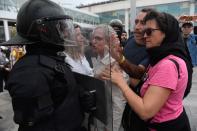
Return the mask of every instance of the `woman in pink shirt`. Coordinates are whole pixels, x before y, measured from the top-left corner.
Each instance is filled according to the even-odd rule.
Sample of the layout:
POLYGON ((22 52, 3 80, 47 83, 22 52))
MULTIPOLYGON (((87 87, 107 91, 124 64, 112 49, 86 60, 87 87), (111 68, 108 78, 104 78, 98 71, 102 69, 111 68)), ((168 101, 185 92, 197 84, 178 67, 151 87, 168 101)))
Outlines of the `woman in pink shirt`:
MULTIPOLYGON (((188 119, 183 107, 183 99, 187 84, 191 84, 191 77, 192 69, 191 62, 180 34, 178 21, 174 17, 169 14, 165 13, 161 13, 154 11, 152 11, 146 15, 144 19, 145 23, 144 35, 147 51, 150 57, 150 64, 143 78, 138 86, 137 86, 140 91, 132 91, 124 80, 120 71, 115 68, 111 70, 111 80, 120 88, 128 102, 128 106, 126 108, 131 108, 142 120, 146 122, 148 130, 155 131, 191 131, 188 119)), ((106 70, 103 73, 103 79, 110 79, 110 71, 106 70)), ((124 130, 129 130, 134 129, 129 127, 124 130)), ((134 116, 130 115, 131 119, 134 116)), ((134 125, 137 123, 130 123, 134 125)), ((129 118, 127 122, 128 124, 129 120, 129 118)))

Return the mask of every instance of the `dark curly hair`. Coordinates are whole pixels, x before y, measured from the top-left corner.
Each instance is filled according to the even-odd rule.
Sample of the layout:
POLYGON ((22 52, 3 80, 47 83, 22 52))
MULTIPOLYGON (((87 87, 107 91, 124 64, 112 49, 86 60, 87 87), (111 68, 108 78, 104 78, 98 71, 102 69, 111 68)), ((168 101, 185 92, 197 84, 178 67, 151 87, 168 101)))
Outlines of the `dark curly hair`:
POLYGON ((164 15, 162 15, 162 13, 155 11, 151 11, 144 17, 144 21, 147 22, 149 20, 155 20, 157 24, 157 25, 161 31, 165 33, 165 30, 167 26, 166 23, 164 15))

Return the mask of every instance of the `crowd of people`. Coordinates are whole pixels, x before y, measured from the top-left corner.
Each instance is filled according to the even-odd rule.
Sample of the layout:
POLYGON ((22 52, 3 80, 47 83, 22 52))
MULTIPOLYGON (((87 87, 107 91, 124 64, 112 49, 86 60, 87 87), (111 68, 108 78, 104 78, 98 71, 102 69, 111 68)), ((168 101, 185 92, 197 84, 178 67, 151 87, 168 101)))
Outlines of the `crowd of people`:
POLYGON ((132 36, 128 37, 121 20, 117 19, 112 20, 107 24, 97 25, 91 33, 90 40, 83 35, 83 27, 77 24, 73 24, 71 16, 66 15, 63 9, 57 4, 48 0, 29 0, 23 4, 18 13, 17 18, 17 35, 8 41, 0 44, 5 49, 1 48, 0 53, 0 91, 3 91, 4 86, 11 96, 15 123, 19 125, 19 131, 125 131, 191 131, 188 118, 183 105, 183 99, 189 94, 191 86, 193 67, 197 66, 197 36, 192 34, 193 26, 192 22, 187 22, 180 25, 176 18, 170 14, 147 8, 142 9, 136 16, 132 36), (85 76, 91 77, 105 84, 104 95, 99 97, 103 97, 105 101, 106 112, 107 121, 104 122, 93 114, 102 108, 94 108, 97 101, 95 95, 99 95, 87 90, 76 81, 75 73, 79 73, 85 76), (6 57, 7 46, 13 50, 10 54, 15 61, 11 63, 6 57))

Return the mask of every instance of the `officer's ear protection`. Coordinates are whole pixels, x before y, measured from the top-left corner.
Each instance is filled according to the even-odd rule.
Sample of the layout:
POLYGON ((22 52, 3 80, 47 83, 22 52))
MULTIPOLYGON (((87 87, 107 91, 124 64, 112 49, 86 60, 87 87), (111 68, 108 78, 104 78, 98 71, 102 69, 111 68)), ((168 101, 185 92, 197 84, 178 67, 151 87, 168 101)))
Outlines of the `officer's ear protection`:
POLYGON ((36 20, 36 26, 38 27, 36 27, 38 31, 38 32, 43 33, 47 33, 48 31, 48 29, 45 23, 45 20, 39 19, 36 20))
POLYGON ((36 19, 38 20, 34 20, 30 26, 27 33, 27 36, 33 38, 38 38, 40 33, 44 33, 48 32, 48 29, 45 23, 45 20, 41 19, 36 19))

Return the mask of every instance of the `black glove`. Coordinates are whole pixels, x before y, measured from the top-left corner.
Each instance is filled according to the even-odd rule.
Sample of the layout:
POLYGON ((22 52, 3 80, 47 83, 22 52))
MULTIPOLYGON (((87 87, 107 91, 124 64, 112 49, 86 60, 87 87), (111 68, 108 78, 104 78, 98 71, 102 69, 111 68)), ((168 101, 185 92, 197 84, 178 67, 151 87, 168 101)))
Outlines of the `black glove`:
POLYGON ((89 112, 88 113, 93 111, 96 110, 96 93, 95 95, 96 91, 88 91, 83 89, 83 87, 80 87, 80 101, 82 108, 85 112, 89 112))

